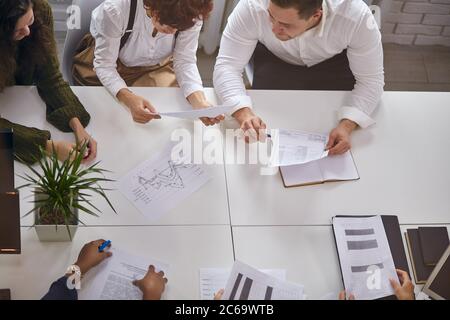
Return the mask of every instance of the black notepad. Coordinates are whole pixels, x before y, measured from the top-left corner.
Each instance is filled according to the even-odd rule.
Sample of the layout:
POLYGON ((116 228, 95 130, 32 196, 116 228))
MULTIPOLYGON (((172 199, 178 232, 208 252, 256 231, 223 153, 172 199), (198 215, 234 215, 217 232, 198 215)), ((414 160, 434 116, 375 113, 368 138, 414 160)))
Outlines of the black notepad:
POLYGON ((418 229, 407 229, 405 235, 407 242, 409 252, 415 280, 416 284, 424 284, 427 280, 433 269, 433 266, 428 266, 424 263, 423 256, 422 248, 420 242, 419 233, 418 229))
POLYGON ((444 300, 450 300, 450 245, 437 263, 437 264, 424 287, 423 291, 433 299, 444 300))
POLYGON ((419 227, 418 230, 419 237, 423 259, 424 264, 430 266, 435 266, 447 248, 450 244, 448 232, 446 227, 419 227))
POLYGON ((13 134, 12 130, 0 130, 0 192, 9 192, 14 190, 14 167, 13 138, 13 134))
POLYGON ((20 218, 19 195, 17 192, 9 192, 7 193, 0 193, 0 254, 21 254, 20 222, 20 218))

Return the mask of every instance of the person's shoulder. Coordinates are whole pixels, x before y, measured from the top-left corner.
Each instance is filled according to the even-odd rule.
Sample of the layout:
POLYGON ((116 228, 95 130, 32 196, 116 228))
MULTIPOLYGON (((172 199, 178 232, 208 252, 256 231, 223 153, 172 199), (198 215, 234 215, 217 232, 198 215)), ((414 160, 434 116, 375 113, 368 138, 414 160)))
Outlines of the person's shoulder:
POLYGON ((100 6, 103 10, 111 15, 121 15, 123 14, 127 15, 130 9, 131 5, 131 0, 105 0, 100 6))
POLYGON ((257 14, 264 12, 267 12, 267 9, 269 5, 270 0, 242 0, 240 1, 246 3, 249 9, 252 13, 257 14))
POLYGON ((269 5, 270 0, 240 0, 236 8, 238 14, 241 18, 246 19, 250 19, 245 22, 249 23, 252 21, 259 25, 264 21, 266 21, 268 13, 267 14, 267 9, 269 5))
POLYGON ((364 19, 368 14, 371 14, 371 11, 368 6, 364 1, 360 0, 323 0, 326 2, 329 9, 333 14, 345 20, 357 23, 364 19))

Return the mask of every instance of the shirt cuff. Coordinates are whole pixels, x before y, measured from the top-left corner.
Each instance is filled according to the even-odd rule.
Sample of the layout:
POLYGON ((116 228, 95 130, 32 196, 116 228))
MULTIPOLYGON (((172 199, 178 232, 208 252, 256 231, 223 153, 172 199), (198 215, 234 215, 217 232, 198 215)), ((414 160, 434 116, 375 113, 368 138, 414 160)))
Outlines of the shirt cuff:
POLYGON ((348 119, 356 123, 362 128, 366 128, 376 123, 374 119, 373 119, 365 113, 355 107, 343 106, 339 111, 338 115, 339 119, 339 120, 348 119))
POLYGON ((236 107, 234 107, 230 113, 230 115, 234 115, 233 114, 241 109, 248 107, 248 108, 252 108, 253 106, 252 101, 250 97, 246 95, 242 95, 240 96, 236 96, 232 98, 227 99, 222 103, 225 105, 236 105, 236 107))
POLYGON ((190 84, 190 85, 183 87, 183 91, 186 99, 188 97, 193 93, 199 91, 203 91, 204 89, 202 85, 196 84, 190 84))
POLYGON ((117 98, 117 94, 118 94, 120 90, 129 88, 128 87, 127 84, 121 79, 115 82, 108 88, 111 94, 116 98, 117 98))

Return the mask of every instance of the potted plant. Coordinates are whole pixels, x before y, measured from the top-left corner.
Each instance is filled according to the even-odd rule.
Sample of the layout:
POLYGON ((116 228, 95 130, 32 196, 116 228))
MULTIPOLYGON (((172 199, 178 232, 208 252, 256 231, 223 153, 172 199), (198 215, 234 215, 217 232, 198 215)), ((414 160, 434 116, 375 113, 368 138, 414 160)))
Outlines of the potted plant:
POLYGON ((103 175, 109 171, 98 168, 98 162, 86 168, 81 164, 88 146, 84 143, 78 151, 78 146, 70 154, 67 160, 60 162, 54 148, 52 154, 47 157, 45 152, 41 147, 41 158, 37 160, 39 170, 30 165, 26 165, 33 174, 20 177, 28 182, 19 188, 31 187, 34 196, 33 207, 24 217, 34 213, 35 218, 34 227, 40 241, 72 241, 78 227, 79 223, 83 224, 79 219, 79 213, 83 212, 97 217, 100 212, 92 203, 93 194, 100 195, 108 204, 115 213, 116 212, 105 192, 112 189, 105 189, 98 183, 103 182, 114 182, 103 175))

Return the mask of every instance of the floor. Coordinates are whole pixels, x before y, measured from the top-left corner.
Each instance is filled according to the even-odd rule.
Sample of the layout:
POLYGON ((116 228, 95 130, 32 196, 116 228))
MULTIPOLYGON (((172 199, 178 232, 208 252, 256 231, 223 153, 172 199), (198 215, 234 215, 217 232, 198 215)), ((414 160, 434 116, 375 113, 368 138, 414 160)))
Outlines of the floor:
MULTIPOLYGON (((385 91, 450 91, 450 48, 438 46, 408 46, 392 44, 384 44, 385 64, 385 91)), ((198 65, 205 87, 213 87, 212 76, 216 55, 207 55, 200 49, 198 53, 198 65)), ((64 41, 59 35, 58 44, 59 53, 61 57, 64 41)))

